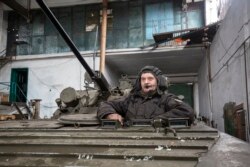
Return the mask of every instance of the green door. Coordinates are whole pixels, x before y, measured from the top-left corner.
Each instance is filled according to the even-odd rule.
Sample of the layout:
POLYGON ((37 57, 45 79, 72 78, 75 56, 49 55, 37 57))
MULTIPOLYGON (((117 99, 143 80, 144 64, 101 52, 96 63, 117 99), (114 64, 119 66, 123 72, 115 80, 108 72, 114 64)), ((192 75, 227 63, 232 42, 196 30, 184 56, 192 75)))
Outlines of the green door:
POLYGON ((168 92, 174 94, 178 96, 181 95, 185 96, 184 97, 183 101, 187 103, 192 107, 193 107, 193 84, 181 83, 177 83, 175 84, 171 84, 168 89, 168 92))
POLYGON ((28 69, 26 68, 21 68, 17 69, 12 69, 11 72, 11 79, 10 96, 10 102, 26 102, 27 100, 27 94, 28 76, 28 69))

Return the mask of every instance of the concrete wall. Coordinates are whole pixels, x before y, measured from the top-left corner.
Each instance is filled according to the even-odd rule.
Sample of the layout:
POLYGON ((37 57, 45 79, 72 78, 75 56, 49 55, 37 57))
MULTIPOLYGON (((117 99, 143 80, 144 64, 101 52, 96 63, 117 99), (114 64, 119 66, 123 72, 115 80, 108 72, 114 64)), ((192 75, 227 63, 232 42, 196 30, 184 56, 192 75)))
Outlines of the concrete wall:
MULTIPOLYGON (((0 82, 10 82, 11 70, 13 68, 28 68, 28 92, 27 96, 28 100, 33 99, 42 99, 41 104, 41 111, 40 118, 47 118, 51 117, 57 106, 54 100, 59 97, 62 90, 67 87, 72 87, 78 90, 84 89, 84 76, 85 70, 78 61, 73 55, 67 54, 47 55, 25 56, 17 56, 17 60, 4 66, 0 71, 0 82)), ((90 67, 93 68, 93 58, 89 56, 84 56, 84 58, 90 67)), ((99 70, 99 56, 96 59, 96 69, 99 70)))
POLYGON ((106 79, 109 83, 111 88, 116 87, 119 85, 119 81, 118 83, 120 77, 122 77, 118 74, 118 70, 115 70, 115 68, 113 68, 110 66, 109 66, 107 62, 106 62, 104 75, 106 79))
POLYGON ((238 1, 232 1, 229 10, 220 27, 211 45, 210 49, 211 71, 211 83, 208 82, 208 60, 205 56, 199 71, 199 83, 200 97, 200 114, 214 121, 219 130, 224 131, 223 107, 225 103, 232 101, 238 103, 236 104, 244 103, 244 107, 249 113, 249 77, 250 79, 249 67, 250 61, 248 43, 250 25, 249 23, 250 17, 249 13, 250 5, 250 1, 246 0, 242 0, 238 1))
POLYGON ((218 21, 219 20, 218 11, 218 7, 217 9, 218 3, 218 1, 216 1, 206 0, 205 3, 205 12, 206 10, 205 16, 206 20, 205 18, 205 23, 206 25, 211 24, 218 21))
POLYGON ((211 101, 209 83, 208 66, 207 55, 204 55, 204 58, 199 70, 198 79, 199 98, 199 110, 200 116, 202 116, 206 118, 211 119, 211 101))

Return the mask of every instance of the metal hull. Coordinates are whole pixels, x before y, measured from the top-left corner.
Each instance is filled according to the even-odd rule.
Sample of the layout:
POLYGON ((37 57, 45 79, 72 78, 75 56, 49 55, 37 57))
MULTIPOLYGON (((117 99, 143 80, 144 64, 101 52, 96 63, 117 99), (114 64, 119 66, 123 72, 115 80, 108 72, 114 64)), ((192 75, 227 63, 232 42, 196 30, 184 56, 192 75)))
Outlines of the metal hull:
POLYGON ((150 127, 135 127, 112 129, 103 129, 97 126, 88 126, 75 128, 71 126, 64 126, 56 121, 50 120, 37 120, 35 121, 4 121, 0 122, 0 166, 151 166, 191 167, 194 166, 221 166, 221 164, 228 166, 235 166, 236 161, 241 166, 249 166, 250 162, 249 158, 250 152, 250 148, 249 144, 227 135, 219 133, 217 130, 210 128, 203 124, 199 123, 189 129, 176 129, 177 134, 176 138, 172 133, 164 134, 161 129, 157 134, 154 128, 150 127))

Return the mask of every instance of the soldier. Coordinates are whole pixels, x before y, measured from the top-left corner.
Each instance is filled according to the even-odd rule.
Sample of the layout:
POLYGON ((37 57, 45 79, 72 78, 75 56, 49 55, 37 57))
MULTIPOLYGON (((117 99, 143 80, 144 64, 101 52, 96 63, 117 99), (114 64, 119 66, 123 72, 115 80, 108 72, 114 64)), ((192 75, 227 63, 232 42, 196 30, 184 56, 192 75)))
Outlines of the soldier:
POLYGON ((159 119, 166 120, 167 118, 171 118, 186 117, 190 118, 190 123, 193 122, 194 116, 194 112, 192 108, 188 105, 180 100, 172 94, 166 93, 167 85, 166 79, 159 68, 152 66, 144 66, 140 71, 137 79, 133 88, 128 96, 123 98, 112 101, 105 102, 101 103, 97 113, 98 119, 103 119, 118 120, 123 126, 124 120, 139 119, 159 119))

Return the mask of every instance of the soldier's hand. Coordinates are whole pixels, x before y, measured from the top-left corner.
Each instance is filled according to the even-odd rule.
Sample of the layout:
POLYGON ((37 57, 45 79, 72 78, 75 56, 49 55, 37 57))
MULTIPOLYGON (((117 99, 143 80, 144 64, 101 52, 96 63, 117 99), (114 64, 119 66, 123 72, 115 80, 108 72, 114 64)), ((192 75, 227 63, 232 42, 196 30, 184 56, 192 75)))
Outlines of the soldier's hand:
POLYGON ((123 124, 123 119, 124 119, 121 115, 114 113, 115 114, 110 114, 106 116, 106 119, 114 120, 118 120, 121 124, 122 126, 123 124))

